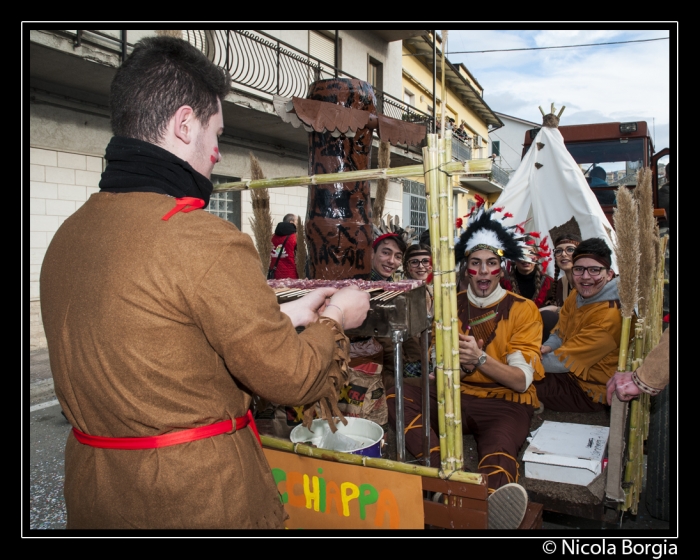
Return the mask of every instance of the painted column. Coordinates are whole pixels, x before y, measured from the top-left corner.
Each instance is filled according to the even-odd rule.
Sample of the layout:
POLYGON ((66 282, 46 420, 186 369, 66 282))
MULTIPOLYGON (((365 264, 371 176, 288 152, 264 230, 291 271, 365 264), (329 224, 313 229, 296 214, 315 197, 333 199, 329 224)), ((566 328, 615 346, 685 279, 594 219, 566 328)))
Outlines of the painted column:
MULTIPOLYGON (((314 279, 345 279, 350 278, 369 279, 371 269, 372 239, 370 188, 370 181, 354 181, 309 186, 308 210, 305 228, 308 253, 308 277, 314 279)), ((354 137, 339 136, 333 137, 331 131, 320 133, 312 131, 309 136, 309 175, 368 169, 371 165, 372 130, 365 128, 357 131, 354 137)), ((318 81, 311 84, 307 98, 336 104, 369 112, 376 115, 376 97, 370 84, 359 80, 338 78, 318 81)))

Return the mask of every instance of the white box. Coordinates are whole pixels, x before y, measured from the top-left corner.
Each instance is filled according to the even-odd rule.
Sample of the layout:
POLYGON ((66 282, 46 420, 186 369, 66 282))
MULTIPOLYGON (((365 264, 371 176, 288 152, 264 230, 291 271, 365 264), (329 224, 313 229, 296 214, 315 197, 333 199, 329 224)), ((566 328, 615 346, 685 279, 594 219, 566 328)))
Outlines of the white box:
POLYGON ((532 439, 523 456, 525 464, 525 477, 530 478, 586 486, 602 472, 602 462, 606 455, 609 427, 545 421, 532 439))

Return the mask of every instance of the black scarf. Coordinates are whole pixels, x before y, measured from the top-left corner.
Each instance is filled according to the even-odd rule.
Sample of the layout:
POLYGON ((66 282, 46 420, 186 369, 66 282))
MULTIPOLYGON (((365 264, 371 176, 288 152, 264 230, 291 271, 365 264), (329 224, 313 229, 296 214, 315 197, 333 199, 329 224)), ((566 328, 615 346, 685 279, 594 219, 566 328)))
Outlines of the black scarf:
POLYGON ((176 198, 191 197, 203 199, 207 207, 213 188, 211 181, 198 172, 188 163, 170 152, 151 143, 132 138, 114 136, 106 148, 105 157, 108 163, 99 184, 101 191, 118 193, 127 192, 151 192, 169 195, 176 198))

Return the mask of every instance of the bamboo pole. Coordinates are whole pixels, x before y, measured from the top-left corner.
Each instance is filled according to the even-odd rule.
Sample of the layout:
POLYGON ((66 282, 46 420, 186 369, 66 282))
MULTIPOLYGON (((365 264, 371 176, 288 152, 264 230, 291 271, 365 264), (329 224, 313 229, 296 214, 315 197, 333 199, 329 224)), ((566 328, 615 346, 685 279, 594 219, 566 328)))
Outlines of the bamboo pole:
MULTIPOLYGON (((441 291, 442 295, 441 302, 442 312, 441 317, 442 327, 444 386, 447 468, 451 471, 456 470, 456 456, 457 440, 461 439, 461 430, 458 434, 455 424, 455 396, 453 362, 452 323, 450 284, 449 273, 452 269, 449 262, 450 244, 448 222, 452 221, 451 214, 449 210, 447 176, 441 172, 438 176, 439 225, 440 269, 442 274, 441 291)), ((439 148, 438 156, 441 166, 446 160, 445 148, 447 141, 451 142, 451 132, 443 129, 443 134, 438 144, 439 148)))
POLYGON ((368 457, 337 451, 328 450, 280 439, 264 435, 260 435, 261 441, 264 447, 294 453, 299 455, 334 461, 341 463, 362 466, 435 478, 444 479, 462 483, 480 485, 484 476, 479 473, 471 473, 460 471, 446 473, 440 469, 417 464, 404 463, 385 459, 368 457))
MULTIPOLYGON (((447 262, 448 268, 447 279, 449 284, 451 333, 452 339, 452 361, 451 376, 453 387, 454 406, 453 407, 456 436, 455 449, 455 469, 462 470, 464 464, 461 401, 460 365, 459 360, 459 324, 457 310, 457 280, 454 247, 455 231, 454 210, 453 206, 454 196, 452 176, 446 176, 448 211, 447 229, 448 245, 448 255, 447 262)), ((445 163, 452 160, 452 131, 445 139, 445 163)))
POLYGON ((440 447, 441 467, 443 471, 448 471, 446 433, 444 377, 444 343, 442 334, 443 324, 442 285, 443 272, 441 266, 441 258, 438 197, 439 158, 438 160, 439 139, 437 134, 428 134, 427 139, 427 145, 423 150, 425 173, 426 196, 428 205, 429 221, 429 229, 433 267, 433 283, 436 362, 436 383, 438 422, 438 431, 440 447))
MULTIPOLYGON (((425 172, 424 163, 402 167, 349 171, 325 174, 257 180, 245 180, 218 184, 214 186, 214 192, 238 191, 252 189, 303 186, 332 183, 354 182, 364 180, 378 180, 384 178, 397 178, 417 176, 424 176, 425 172)), ((448 162, 440 170, 449 175, 478 175, 490 173, 492 168, 492 158, 481 158, 458 162, 448 162)))

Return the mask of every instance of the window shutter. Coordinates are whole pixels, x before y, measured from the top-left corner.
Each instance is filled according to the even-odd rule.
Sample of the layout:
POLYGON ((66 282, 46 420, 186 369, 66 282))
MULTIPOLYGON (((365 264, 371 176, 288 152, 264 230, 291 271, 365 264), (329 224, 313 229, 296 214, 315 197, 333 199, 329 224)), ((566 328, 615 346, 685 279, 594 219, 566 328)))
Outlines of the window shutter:
POLYGON ((332 67, 335 65, 335 42, 316 31, 310 30, 309 33, 309 54, 321 60, 332 67))

